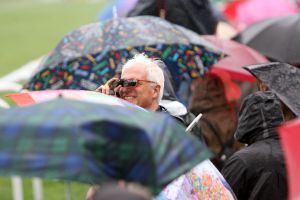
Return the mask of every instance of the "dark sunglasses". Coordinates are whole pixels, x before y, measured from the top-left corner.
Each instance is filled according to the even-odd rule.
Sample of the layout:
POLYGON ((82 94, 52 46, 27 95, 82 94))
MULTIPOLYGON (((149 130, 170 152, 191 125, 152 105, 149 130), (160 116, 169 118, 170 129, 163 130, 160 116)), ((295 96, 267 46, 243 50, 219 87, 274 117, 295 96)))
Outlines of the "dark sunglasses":
POLYGON ((136 87, 139 83, 140 82, 145 82, 158 84, 155 82, 146 80, 132 79, 118 79, 120 80, 115 80, 117 81, 113 82, 113 87, 121 86, 124 87, 136 87))

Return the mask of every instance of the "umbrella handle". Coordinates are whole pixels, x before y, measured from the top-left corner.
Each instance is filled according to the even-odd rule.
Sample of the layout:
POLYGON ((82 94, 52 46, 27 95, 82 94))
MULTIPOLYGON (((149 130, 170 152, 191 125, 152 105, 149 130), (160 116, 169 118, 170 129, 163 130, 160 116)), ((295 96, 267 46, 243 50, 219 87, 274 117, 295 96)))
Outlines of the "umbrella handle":
POLYGON ((199 113, 197 116, 190 124, 186 129, 185 131, 188 133, 191 131, 198 122, 202 116, 202 113, 199 113))

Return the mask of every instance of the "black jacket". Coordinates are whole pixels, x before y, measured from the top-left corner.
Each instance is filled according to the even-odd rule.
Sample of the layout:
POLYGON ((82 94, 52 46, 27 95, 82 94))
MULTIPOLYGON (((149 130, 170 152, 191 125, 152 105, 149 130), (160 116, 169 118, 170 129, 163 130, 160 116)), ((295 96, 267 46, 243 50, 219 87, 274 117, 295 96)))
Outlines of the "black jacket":
POLYGON ((281 200, 287 198, 287 187, 285 165, 283 154, 275 127, 279 125, 283 122, 283 116, 279 99, 271 92, 257 92, 257 93, 250 95, 245 99, 243 104, 239 113, 238 127, 235 133, 235 138, 239 141, 248 144, 249 146, 233 154, 226 163, 222 171, 223 176, 229 183, 239 200, 248 199, 264 199, 281 200))

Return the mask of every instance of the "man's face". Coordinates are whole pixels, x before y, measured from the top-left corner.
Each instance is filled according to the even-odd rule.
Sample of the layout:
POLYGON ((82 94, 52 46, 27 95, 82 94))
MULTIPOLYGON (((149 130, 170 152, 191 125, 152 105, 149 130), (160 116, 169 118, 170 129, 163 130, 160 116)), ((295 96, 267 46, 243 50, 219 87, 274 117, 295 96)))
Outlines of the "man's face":
MULTIPOLYGON (((137 85, 138 86, 130 87, 122 87, 120 90, 120 96, 125 100, 144 108, 153 111, 155 111, 158 105, 157 103, 157 99, 159 94, 159 86, 152 83, 141 81, 139 81, 137 85)), ((138 66, 134 66, 130 67, 132 68, 124 69, 121 76, 122 79, 131 79, 144 80, 148 80, 147 77, 147 73, 144 67, 138 66)))

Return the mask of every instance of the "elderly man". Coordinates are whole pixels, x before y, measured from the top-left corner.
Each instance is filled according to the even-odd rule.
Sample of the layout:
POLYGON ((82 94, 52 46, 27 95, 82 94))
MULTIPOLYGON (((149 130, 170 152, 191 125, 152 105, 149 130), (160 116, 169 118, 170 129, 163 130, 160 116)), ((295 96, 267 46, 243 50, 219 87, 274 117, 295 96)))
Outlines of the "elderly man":
POLYGON ((163 94, 164 86, 164 77, 162 69, 158 66, 158 60, 153 60, 149 58, 143 54, 138 54, 132 59, 127 61, 123 67, 121 75, 121 79, 115 78, 111 79, 104 85, 100 86, 97 90, 103 93, 107 94, 111 94, 112 90, 121 98, 132 103, 144 108, 150 111, 160 111, 164 109, 163 107, 159 106, 159 103, 162 98, 163 94))

